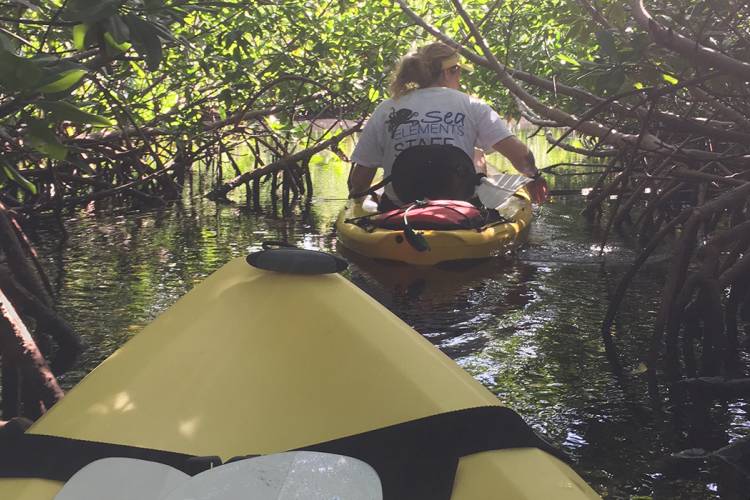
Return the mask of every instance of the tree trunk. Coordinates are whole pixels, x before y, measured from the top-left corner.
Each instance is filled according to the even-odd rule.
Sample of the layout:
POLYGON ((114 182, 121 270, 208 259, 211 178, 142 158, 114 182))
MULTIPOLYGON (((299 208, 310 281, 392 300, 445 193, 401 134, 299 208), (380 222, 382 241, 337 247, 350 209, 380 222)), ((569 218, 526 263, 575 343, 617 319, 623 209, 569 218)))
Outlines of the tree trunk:
MULTIPOLYGON (((18 367, 22 378, 27 382, 35 397, 42 402, 47 410, 63 397, 63 393, 43 356, 39 351, 33 339, 4 292, 0 288, 0 340, 4 363, 10 357, 18 367)), ((29 394, 23 396, 27 402, 29 394)))

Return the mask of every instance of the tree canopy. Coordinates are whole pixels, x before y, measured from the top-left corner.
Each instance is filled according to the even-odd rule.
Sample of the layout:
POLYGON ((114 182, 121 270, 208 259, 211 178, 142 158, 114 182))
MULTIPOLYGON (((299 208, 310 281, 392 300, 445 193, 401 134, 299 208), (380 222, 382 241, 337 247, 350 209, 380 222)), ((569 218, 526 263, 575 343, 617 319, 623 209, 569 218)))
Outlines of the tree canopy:
MULTIPOLYGON (((48 207, 53 199, 102 189, 112 179, 170 187, 162 174, 142 180, 150 174, 182 168, 168 159, 177 157, 184 163, 221 136, 231 143, 250 138, 285 155, 310 133, 299 120, 320 117, 361 120, 384 95, 389 71, 402 53, 434 37, 452 40, 471 60, 492 70, 495 62, 526 87, 532 100, 522 98, 494 71, 480 71, 466 82, 469 90, 492 102, 502 112, 550 126, 543 105, 564 113, 551 120, 578 129, 605 144, 619 146, 636 134, 649 108, 643 103, 659 93, 659 105, 650 111, 651 123, 671 127, 678 122, 712 139, 747 140, 746 134, 724 124, 746 125, 744 94, 733 95, 747 75, 747 6, 734 2, 655 2, 655 18, 638 3, 544 0, 540 2, 363 2, 341 0, 326 2, 210 2, 151 0, 13 0, 5 3, 0 21, 0 121, 6 153, 2 167, 5 185, 10 181, 24 189, 18 196, 48 207), (689 40, 706 45, 693 59, 684 54, 692 49, 689 40), (51 170, 59 173, 55 194, 49 193, 51 170), (599 127, 578 118, 599 117, 599 127), (124 169, 113 164, 125 161, 135 165, 124 169), (482 43, 496 61, 487 58, 482 43)), ((649 133, 639 138, 655 147, 677 147, 674 143, 657 144, 649 133)))

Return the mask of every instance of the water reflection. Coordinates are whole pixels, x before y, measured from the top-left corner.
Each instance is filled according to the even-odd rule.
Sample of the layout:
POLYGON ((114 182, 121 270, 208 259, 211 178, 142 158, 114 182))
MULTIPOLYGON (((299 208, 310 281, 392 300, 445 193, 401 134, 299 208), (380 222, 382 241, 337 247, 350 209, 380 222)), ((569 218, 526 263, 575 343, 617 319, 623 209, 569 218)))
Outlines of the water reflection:
MULTIPOLYGON (((634 282, 614 330, 626 366, 624 375, 613 375, 598 333, 608 297, 634 255, 622 241, 611 236, 603 253, 597 248, 598 234, 578 215, 585 204, 580 197, 559 197, 537 211, 527 246, 515 256, 472 264, 424 269, 363 259, 337 247, 332 224, 345 199, 346 165, 333 164, 313 171, 316 193, 312 202, 299 204, 287 215, 267 197, 259 214, 245 205, 242 192, 234 194, 237 205, 217 205, 197 195, 176 206, 147 212, 116 213, 92 211, 73 213, 66 222, 70 238, 62 244, 53 222, 40 225, 33 236, 56 286, 61 314, 84 336, 88 346, 75 370, 60 380, 67 389, 189 289, 231 258, 259 249, 264 239, 283 239, 304 247, 339 252, 352 263, 345 276, 430 340, 574 458, 578 470, 599 491, 613 499, 645 494, 660 498, 715 498, 717 486, 710 485, 704 467, 698 467, 687 481, 663 460, 672 452, 698 446, 713 449, 749 432, 746 403, 704 403, 705 411, 690 412, 670 398, 650 400, 637 367, 648 340, 661 282, 659 258, 634 282)), ((181 433, 190 434, 197 422, 181 422, 181 433)), ((568 177, 565 181, 583 183, 582 177, 568 177)), ((551 187, 566 187, 552 180, 551 187)))

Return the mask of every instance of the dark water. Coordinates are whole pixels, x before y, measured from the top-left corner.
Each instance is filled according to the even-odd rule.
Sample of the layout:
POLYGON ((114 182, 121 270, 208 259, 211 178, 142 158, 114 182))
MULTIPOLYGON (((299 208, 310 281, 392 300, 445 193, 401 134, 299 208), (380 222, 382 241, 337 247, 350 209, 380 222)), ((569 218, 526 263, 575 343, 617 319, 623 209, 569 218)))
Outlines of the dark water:
MULTIPOLYGON (((69 214, 65 223, 70 236, 63 244, 53 224, 42 224, 33 234, 57 290, 60 311, 85 338, 88 346, 75 370, 61 378, 67 389, 198 282, 232 258, 259 248, 263 239, 284 239, 305 247, 340 252, 352 262, 346 276, 421 333, 574 458, 575 467, 596 490, 609 498, 630 498, 638 494, 658 498, 718 498, 717 471, 701 467, 679 471, 665 459, 670 453, 697 447, 715 449, 740 436, 750 434, 747 402, 702 405, 676 403, 667 390, 650 397, 638 365, 650 332, 661 287, 663 259, 657 258, 633 284, 616 327, 626 374, 614 376, 598 333, 609 296, 634 255, 624 243, 613 236, 600 254, 598 232, 578 215, 584 204, 582 196, 559 197, 537 209, 528 245, 515 256, 461 268, 427 269, 368 261, 337 249, 332 223, 344 202, 347 166, 322 159, 315 172, 316 193, 310 203, 302 202, 286 213, 266 196, 261 214, 245 208, 241 192, 235 205, 217 205, 199 196, 199 187, 178 206, 143 212, 88 209, 69 214)), ((593 177, 556 178, 556 188, 587 185, 593 177)))

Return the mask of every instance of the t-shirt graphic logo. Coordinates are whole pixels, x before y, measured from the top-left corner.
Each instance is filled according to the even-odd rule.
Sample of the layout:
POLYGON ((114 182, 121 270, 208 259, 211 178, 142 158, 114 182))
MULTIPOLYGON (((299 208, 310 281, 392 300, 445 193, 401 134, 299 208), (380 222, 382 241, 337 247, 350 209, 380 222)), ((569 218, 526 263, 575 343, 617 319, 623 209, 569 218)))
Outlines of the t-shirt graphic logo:
POLYGON ((391 138, 393 138, 398 127, 405 124, 418 125, 420 121, 411 119, 419 115, 419 113, 406 108, 402 108, 398 110, 392 107, 389 117, 386 121, 388 125, 388 130, 391 134, 391 138))

